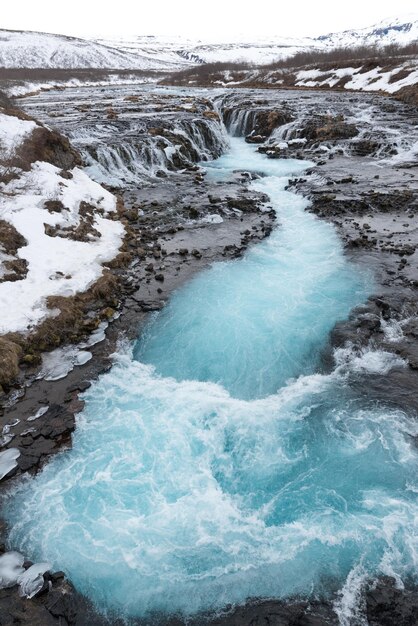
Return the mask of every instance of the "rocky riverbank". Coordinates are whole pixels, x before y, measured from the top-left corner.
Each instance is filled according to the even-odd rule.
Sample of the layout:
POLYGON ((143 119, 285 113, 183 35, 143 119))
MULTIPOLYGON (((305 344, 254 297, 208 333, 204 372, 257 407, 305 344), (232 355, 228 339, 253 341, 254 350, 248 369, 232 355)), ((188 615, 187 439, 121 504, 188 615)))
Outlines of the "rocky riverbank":
MULTIPOLYGON (((79 396, 100 373, 111 367, 111 355, 121 338, 133 339, 151 311, 160 309, 173 291, 212 261, 240 256, 248 245, 270 234, 276 216, 268 208, 268 199, 248 190, 249 174, 237 172, 235 181, 223 182, 208 180, 194 161, 219 155, 222 149, 219 114, 232 134, 243 135, 269 158, 297 157, 313 161, 315 165, 302 179, 290 181, 291 188, 311 198, 311 212, 335 224, 353 261, 372 267, 376 277, 376 293, 367 303, 334 329, 323 367, 332 361, 332 349, 350 344, 358 352, 371 343, 406 359, 409 367, 386 376, 367 377, 368 394, 410 412, 418 410, 418 353, 416 316, 418 307, 418 177, 416 109, 381 97, 313 93, 243 91, 215 94, 215 107, 205 93, 196 96, 154 93, 101 94, 97 89, 87 107, 85 94, 45 95, 22 104, 26 109, 70 136, 81 153, 91 175, 101 180, 112 175, 111 191, 120 195, 118 218, 127 230, 121 259, 108 268, 116 282, 109 295, 113 298, 99 320, 96 307, 83 311, 87 320, 95 319, 95 340, 77 339, 75 348, 61 348, 52 363, 46 358, 40 363, 23 363, 17 382, 5 397, 1 421, 6 448, 18 448, 20 455, 4 486, 24 472, 38 470, 50 456, 71 443, 71 435, 83 403, 79 396), (69 362, 67 374, 57 379, 57 362, 69 362), (88 351, 92 356, 80 366, 78 354, 88 351), (194 125, 200 128, 198 137, 186 133, 194 125), (108 136, 114 141, 109 150, 108 136), (90 141, 94 129, 95 143, 90 141)), ((19 598, 15 589, 0 591, 0 622, 36 624, 105 624, 59 573, 45 576, 45 585, 39 596, 31 600, 19 598)), ((226 611, 222 617, 203 616, 191 623, 306 625, 338 624, 338 616, 332 604, 298 602, 287 604, 269 601, 226 611)), ((360 608, 371 626, 414 625, 418 599, 415 589, 400 591, 389 577, 365 588, 360 608)), ((160 621, 156 618, 153 623, 181 624, 182 620, 160 621)))

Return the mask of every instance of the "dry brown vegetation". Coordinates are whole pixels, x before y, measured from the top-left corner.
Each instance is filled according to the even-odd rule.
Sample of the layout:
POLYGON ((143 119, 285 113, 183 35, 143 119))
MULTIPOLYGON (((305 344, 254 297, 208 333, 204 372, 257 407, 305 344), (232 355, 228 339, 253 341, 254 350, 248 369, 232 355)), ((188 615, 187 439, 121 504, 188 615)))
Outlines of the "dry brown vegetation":
POLYGON ((12 255, 16 254, 17 250, 21 247, 25 246, 27 243, 25 239, 16 229, 13 225, 8 222, 4 220, 0 219, 0 245, 6 253, 12 255))
POLYGON ((22 354, 22 348, 14 342, 4 337, 0 337, 0 386, 8 386, 12 384, 19 374, 19 361, 22 354))
POLYGON ((50 310, 59 313, 55 316, 47 318, 28 334, 10 333, 0 338, 0 386, 7 388, 14 384, 19 374, 19 364, 36 365, 40 362, 42 352, 54 349, 65 343, 76 343, 95 330, 103 319, 107 319, 113 314, 118 303, 119 290, 120 286, 119 280, 110 270, 105 270, 103 274, 86 292, 77 294, 73 297, 51 296, 47 299, 47 305, 50 310))
MULTIPOLYGON (((383 47, 369 46, 343 47, 325 51, 319 50, 311 50, 298 52, 294 56, 263 65, 254 65, 247 63, 214 63, 204 64, 172 74, 163 80, 162 84, 192 84, 206 86, 225 81, 225 72, 229 72, 231 80, 235 82, 241 82, 249 87, 275 87, 274 82, 281 81, 280 86, 285 87, 294 87, 294 77, 293 73, 302 69, 320 69, 324 71, 350 66, 355 67, 363 66, 361 71, 368 71, 379 65, 383 67, 393 68, 405 61, 418 58, 418 43, 414 42, 405 46, 392 45, 383 47), (269 73, 274 75, 273 84, 270 85, 263 83, 263 76, 269 73)), ((337 87, 343 87, 343 81, 337 87)), ((401 74, 398 79, 402 78, 401 74)))
POLYGON ((83 164, 80 155, 71 145, 67 138, 55 131, 39 126, 31 134, 17 149, 13 158, 13 165, 17 166, 26 171, 30 170, 31 164, 37 161, 45 161, 65 170, 74 168, 83 164))
POLYGON ((0 279, 0 283, 8 281, 14 281, 23 279, 26 275, 28 270, 28 265, 25 259, 18 258, 17 253, 18 249, 26 245, 26 240, 16 229, 13 225, 4 220, 0 220, 0 250, 10 257, 12 257, 3 261, 2 265, 4 270, 3 275, 0 279))
MULTIPOLYGON (((9 389, 18 379, 20 365, 33 366, 40 362, 42 352, 53 349, 63 344, 77 342, 96 329, 101 320, 110 318, 120 299, 120 279, 108 268, 104 268, 102 276, 87 290, 71 297, 51 296, 46 300, 47 307, 53 314, 27 333, 9 333, 0 337, 0 391, 9 389)), ((28 171, 35 160, 46 161, 62 169, 61 175, 67 178, 73 176, 69 170, 82 163, 80 155, 63 135, 39 125, 17 150, 7 167, 17 167, 28 171)), ((80 227, 53 233, 60 236, 68 236, 85 241, 93 236, 101 236, 93 227, 95 216, 103 211, 86 202, 80 202, 80 227)), ((26 245, 26 240, 13 226, 4 220, 0 220, 0 247, 4 253, 15 257, 19 248, 26 245)), ((0 92, 0 108, 8 114, 32 120, 15 107, 14 103, 0 92)), ((14 264, 10 269, 26 271, 26 261, 17 258, 5 261, 3 265, 8 270, 7 264, 14 264)), ((65 208, 61 201, 50 200, 45 202, 45 209, 51 212, 59 212, 65 208)), ((118 268, 130 261, 127 251, 128 243, 125 242, 121 253, 117 258, 118 268)), ((119 218, 125 210, 123 204, 119 199, 117 207, 119 218)), ((19 279, 17 272, 15 278, 8 272, 4 279, 11 280, 19 279)))
MULTIPOLYGON (((66 238, 77 241, 88 242, 100 238, 102 234, 94 227, 96 215, 98 214, 103 215, 104 210, 82 200, 79 205, 79 222, 77 226, 63 226, 59 225, 53 226, 49 224, 45 223, 44 226, 45 233, 49 236, 66 238)), ((53 202, 55 207, 59 204, 63 204, 59 201, 48 201, 49 203, 53 202)))
POLYGON ((402 101, 408 104, 418 107, 418 85, 412 85, 403 88, 396 93, 395 96, 397 99, 402 101))
POLYGON ((348 64, 356 66, 363 65, 365 61, 387 64, 393 61, 401 61, 406 58, 415 57, 418 55, 418 43, 412 43, 405 46, 401 46, 393 44, 384 47, 370 46, 340 47, 325 51, 318 50, 306 51, 297 53, 292 57, 274 62, 264 66, 263 69, 299 69, 306 66, 312 66, 319 67, 325 64, 332 64, 332 67, 344 67, 348 64))

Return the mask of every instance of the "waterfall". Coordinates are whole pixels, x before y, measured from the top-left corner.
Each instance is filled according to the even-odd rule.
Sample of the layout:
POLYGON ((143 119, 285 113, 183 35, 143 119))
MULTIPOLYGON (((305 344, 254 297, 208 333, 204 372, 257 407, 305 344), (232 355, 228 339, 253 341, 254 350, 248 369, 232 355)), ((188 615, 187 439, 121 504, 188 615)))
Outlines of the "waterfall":
POLYGON ((225 109, 223 113, 224 121, 229 133, 234 137, 240 137, 248 135, 253 129, 255 125, 258 112, 256 109, 236 109, 232 108, 230 109, 225 109))
POLYGON ((129 129, 118 133, 113 130, 109 133, 104 126, 93 128, 89 133, 84 128, 82 133, 74 132, 70 137, 82 154, 89 174, 96 181, 109 184, 115 187, 122 187, 128 184, 134 184, 141 180, 157 177, 168 172, 186 168, 193 164, 218 158, 227 148, 228 142, 225 129, 220 120, 214 119, 198 118, 193 120, 176 120, 172 125, 165 123, 164 127, 152 129, 152 135, 145 128, 129 129))

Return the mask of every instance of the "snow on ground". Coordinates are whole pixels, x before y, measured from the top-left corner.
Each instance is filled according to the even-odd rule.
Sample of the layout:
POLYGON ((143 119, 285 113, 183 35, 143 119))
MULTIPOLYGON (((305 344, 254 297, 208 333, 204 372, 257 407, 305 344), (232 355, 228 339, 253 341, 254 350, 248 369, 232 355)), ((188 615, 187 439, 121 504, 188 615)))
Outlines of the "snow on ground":
MULTIPOLYGON (((123 69, 161 70, 173 68, 173 65, 162 60, 157 55, 153 57, 118 49, 114 47, 89 40, 55 34, 25 31, 0 30, 0 66, 7 68, 21 67, 32 68, 90 68, 123 69)), ((176 67, 182 63, 180 58, 176 67)))
POLYGON ((345 89, 349 90, 372 91, 383 91, 387 93, 395 93, 404 87, 418 83, 418 64, 409 62, 389 70, 378 66, 370 70, 364 72, 362 67, 353 68, 352 67, 326 70, 314 69, 297 71, 295 85, 299 87, 333 87, 337 85, 342 78, 351 78, 344 85, 345 89), (396 78, 399 73, 399 80, 396 78))
MULTIPOLYGON (((104 262, 109 261, 117 255, 124 233, 124 227, 120 222, 109 219, 116 208, 116 200, 114 196, 91 179, 80 168, 74 168, 70 179, 62 177, 58 168, 48 163, 38 161, 33 163, 30 172, 21 172, 19 177, 7 183, 0 183, 0 219, 10 223, 25 239, 27 244, 18 249, 17 256, 27 261, 27 274, 22 280, 0 282, 0 333, 15 331, 25 331, 46 317, 55 313, 46 307, 46 298, 51 295, 70 296, 86 290, 101 276, 104 262), (85 218, 79 212, 81 201, 89 204, 94 215, 93 224, 83 232, 83 236, 74 235, 69 229, 75 230, 85 218), (50 212, 44 205, 48 200, 60 201, 64 207, 59 211, 50 212), (59 236, 45 233, 48 227, 58 227, 59 236)), ((36 122, 22 121, 1 113, 0 122, 0 137, 5 137, 4 144, 8 150, 36 126, 36 122)))
POLYGON ((32 132, 37 125, 36 122, 32 121, 21 120, 17 117, 6 115, 0 112, 0 158, 7 158, 12 154, 14 150, 23 140, 27 136, 32 132))
POLYGON ((117 254, 124 232, 122 224, 104 217, 116 209, 115 197, 94 182, 80 169, 74 168, 72 181, 62 178, 55 166, 41 162, 36 162, 29 173, 24 173, 18 180, 2 186, 3 195, 0 201, 0 218, 9 222, 24 236, 28 244, 18 250, 18 256, 28 261, 28 274, 24 280, 0 283, 0 302, 2 313, 0 320, 0 334, 12 331, 24 331, 52 313, 46 307, 45 297, 52 295, 70 296, 85 290, 99 278, 102 272, 102 263, 110 260, 117 254), (77 241, 64 237, 51 237, 45 233, 45 224, 66 227, 79 225, 78 207, 82 200, 104 210, 104 216, 96 215, 94 226, 101 236, 88 241, 77 241), (45 200, 60 200, 66 208, 60 213, 50 213, 44 207, 45 200))
POLYGON ((141 76, 135 75, 129 76, 114 74, 102 80, 82 80, 74 78, 67 80, 43 81, 45 82, 36 81, 12 82, 2 90, 10 97, 22 97, 27 95, 50 90, 57 88, 70 88, 77 87, 81 88, 92 87, 103 87, 115 85, 123 86, 124 85, 150 84, 157 83, 161 77, 157 74, 153 75, 141 76))

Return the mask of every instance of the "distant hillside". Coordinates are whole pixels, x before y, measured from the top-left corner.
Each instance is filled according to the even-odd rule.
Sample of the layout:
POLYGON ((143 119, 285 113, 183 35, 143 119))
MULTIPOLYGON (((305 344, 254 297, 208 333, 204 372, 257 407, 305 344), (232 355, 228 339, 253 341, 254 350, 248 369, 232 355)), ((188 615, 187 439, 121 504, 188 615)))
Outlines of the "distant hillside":
POLYGON ((291 58, 277 61, 268 65, 255 66, 243 63, 218 63, 204 64, 194 68, 168 75, 162 82, 166 84, 196 87, 240 87, 263 88, 314 88, 382 92, 392 94, 408 94, 409 101, 414 102, 418 80, 418 43, 412 43, 405 46, 390 45, 385 47, 368 46, 347 47, 328 50, 311 50, 300 52, 291 58))
POLYGON ((180 57, 195 63, 208 63, 225 62, 229 63, 244 62, 260 65, 267 64, 282 58, 288 58, 302 51, 313 50, 326 50, 337 47, 370 46, 385 46, 391 44, 404 45, 418 39, 418 14, 390 19, 366 28, 350 30, 328 34, 313 38, 294 38, 281 36, 264 38, 244 38, 237 35, 231 36, 231 40, 223 43, 206 41, 200 42, 174 37, 141 36, 111 40, 99 40, 100 42, 128 52, 160 58, 172 62, 180 57))
POLYGON ((186 63, 179 61, 177 65, 159 57, 152 58, 99 43, 78 38, 35 32, 0 30, 0 67, 7 68, 40 68, 85 69, 89 68, 158 70, 177 69, 186 63))
POLYGON ((412 14, 388 19, 370 27, 354 30, 349 30, 325 35, 315 38, 317 42, 328 47, 349 47, 361 45, 370 46, 384 46, 392 44, 405 45, 411 42, 418 40, 418 14, 412 14))
POLYGON ((327 50, 337 47, 346 47, 395 44, 404 45, 418 39, 418 15, 387 20, 368 28, 332 33, 313 38, 293 38, 277 36, 272 38, 252 39, 235 36, 228 42, 195 41, 178 37, 143 36, 90 40, 44 33, 21 31, 0 30, 0 68, 87 69, 165 71, 175 71, 205 63, 221 62, 226 63, 244 62, 260 65, 291 57, 301 52, 316 50, 327 50))

